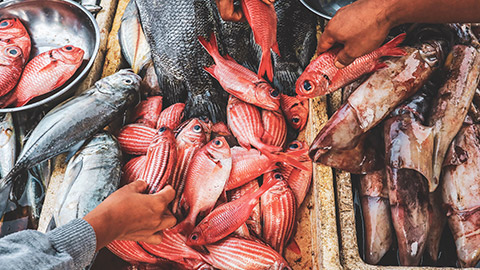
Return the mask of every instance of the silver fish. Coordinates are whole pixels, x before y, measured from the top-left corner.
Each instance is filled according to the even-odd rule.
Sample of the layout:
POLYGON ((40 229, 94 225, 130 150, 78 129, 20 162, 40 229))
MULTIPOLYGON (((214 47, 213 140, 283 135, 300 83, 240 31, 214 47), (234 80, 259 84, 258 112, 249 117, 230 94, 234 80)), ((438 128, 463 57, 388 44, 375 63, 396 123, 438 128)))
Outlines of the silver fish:
MULTIPOLYGON (((2 177, 6 176, 10 170, 14 167, 15 163, 16 153, 16 146, 15 131, 13 123, 12 115, 10 113, 0 114, 0 173, 2 177)), ((12 185, 8 185, 7 187, 0 191, 0 219, 2 218, 6 208, 10 196, 11 186, 12 185)))
POLYGON ((70 149, 98 132, 114 119, 120 115, 133 103, 140 84, 140 77, 129 70, 121 70, 115 74, 102 79, 96 82, 94 86, 85 92, 62 103, 53 109, 44 117, 33 131, 21 152, 14 168, 0 181, 0 190, 3 190, 7 184, 14 180, 23 170, 30 168, 43 161, 51 158, 70 149))
POLYGON ((69 162, 66 169, 64 179, 58 190, 53 217, 56 226, 61 226, 76 218, 81 218, 91 211, 109 195, 117 189, 119 185, 121 176, 121 151, 118 143, 113 136, 105 132, 101 132, 93 137, 93 139, 82 147, 69 162))
POLYGON ((151 60, 150 47, 146 40, 140 21, 137 6, 134 0, 130 0, 126 7, 123 15, 121 19, 121 23, 118 34, 119 42, 121 47, 122 53, 134 72, 138 74, 151 60))

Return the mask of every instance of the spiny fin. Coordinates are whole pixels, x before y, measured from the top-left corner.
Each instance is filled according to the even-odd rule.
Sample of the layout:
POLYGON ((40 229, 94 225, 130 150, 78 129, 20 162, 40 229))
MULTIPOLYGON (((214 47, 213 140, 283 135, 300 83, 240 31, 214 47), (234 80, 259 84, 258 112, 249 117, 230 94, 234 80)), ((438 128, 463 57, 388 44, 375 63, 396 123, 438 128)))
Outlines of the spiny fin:
POLYGON ((399 35, 378 49, 382 57, 383 56, 402 56, 407 54, 403 48, 396 47, 403 42, 406 36, 406 34, 404 33, 399 35))
POLYGON ((293 239, 292 239, 289 244, 286 248, 294 253, 298 255, 301 255, 301 250, 297 242, 293 239))

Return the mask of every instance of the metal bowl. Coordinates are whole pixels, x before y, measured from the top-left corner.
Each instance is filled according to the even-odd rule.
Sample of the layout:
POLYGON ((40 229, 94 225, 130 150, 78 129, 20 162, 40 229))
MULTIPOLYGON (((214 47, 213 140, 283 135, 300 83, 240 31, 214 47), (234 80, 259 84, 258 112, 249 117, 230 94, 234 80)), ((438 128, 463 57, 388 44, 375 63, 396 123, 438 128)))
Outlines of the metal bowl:
POLYGON ((326 19, 331 19, 338 10, 342 7, 350 4, 354 2, 356 0, 300 0, 307 8, 316 14, 326 19))
POLYGON ((0 3, 0 19, 10 18, 15 17, 20 19, 26 28, 30 35, 32 43, 32 47, 30 59, 43 52, 69 44, 81 48, 85 51, 83 63, 71 79, 62 86, 46 94, 31 100, 28 104, 20 107, 0 109, 0 113, 21 111, 35 108, 53 101, 57 99, 69 91, 85 77, 92 65, 98 52, 100 43, 100 32, 96 21, 92 14, 82 6, 75 2, 68 0, 14 0, 0 3))

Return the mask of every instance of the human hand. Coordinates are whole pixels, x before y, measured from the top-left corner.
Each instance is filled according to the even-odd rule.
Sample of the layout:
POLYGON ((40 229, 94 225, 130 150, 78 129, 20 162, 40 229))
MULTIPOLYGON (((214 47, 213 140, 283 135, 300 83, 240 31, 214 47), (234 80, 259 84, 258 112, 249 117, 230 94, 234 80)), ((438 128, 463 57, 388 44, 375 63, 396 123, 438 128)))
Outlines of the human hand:
MULTIPOLYGON (((236 22, 241 21, 245 19, 244 13, 242 11, 240 7, 236 8, 235 8, 234 4, 234 0, 216 0, 217 7, 221 16, 223 20, 228 21, 234 21, 236 22)), ((274 0, 260 0, 262 1, 266 4, 272 4, 276 1, 274 0)))
POLYGON ((336 68, 342 68, 350 64, 358 57, 371 52, 380 46, 385 39, 389 31, 394 25, 388 18, 387 12, 389 7, 387 1, 359 0, 338 10, 334 17, 328 22, 325 30, 318 41, 318 53, 324 52, 331 48, 334 44, 339 43, 343 44, 343 49, 340 50, 335 61, 336 68))
POLYGON ((153 244, 161 243, 162 237, 158 232, 164 229, 172 227, 176 224, 176 219, 167 208, 168 204, 174 199, 175 192, 171 186, 167 186, 159 192, 155 194, 142 194, 147 187, 147 183, 143 181, 134 181, 113 193, 94 209, 83 218, 93 227, 97 240, 97 250, 114 240, 126 240, 141 241, 153 244))

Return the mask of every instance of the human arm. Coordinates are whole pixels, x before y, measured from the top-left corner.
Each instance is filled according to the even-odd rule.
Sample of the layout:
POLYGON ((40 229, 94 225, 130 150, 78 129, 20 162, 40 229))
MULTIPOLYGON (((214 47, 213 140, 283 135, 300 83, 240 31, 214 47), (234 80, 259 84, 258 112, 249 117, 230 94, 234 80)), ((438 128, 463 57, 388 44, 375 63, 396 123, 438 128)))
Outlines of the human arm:
MULTIPOLYGON (((221 16, 223 20, 228 21, 234 21, 236 22, 241 21, 244 19, 244 15, 240 7, 235 7, 234 4, 234 0, 216 0, 217 7, 221 16)), ((260 0, 262 1, 266 4, 273 4, 275 0, 260 0)))
POLYGON ((336 43, 340 43, 344 45, 343 49, 338 53, 336 61, 336 66, 340 68, 349 64, 356 58, 372 51, 381 45, 391 28, 404 23, 437 23, 460 22, 480 22, 480 1, 476 0, 423 0, 419 1, 403 0, 359 0, 338 10, 334 17, 328 22, 324 32, 321 36, 318 42, 318 52, 323 52, 329 49, 336 43))
POLYGON ((76 219, 45 234, 37 231, 29 230, 19 232, 0 238, 0 269, 81 269, 90 263, 93 258, 95 252, 113 240, 118 239, 144 241, 155 244, 162 240, 156 232, 174 225, 176 220, 166 208, 168 203, 174 198, 174 190, 168 186, 158 193, 152 195, 142 194, 148 184, 142 181, 136 181, 115 192, 82 219, 76 219))

